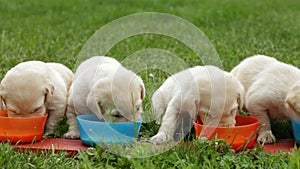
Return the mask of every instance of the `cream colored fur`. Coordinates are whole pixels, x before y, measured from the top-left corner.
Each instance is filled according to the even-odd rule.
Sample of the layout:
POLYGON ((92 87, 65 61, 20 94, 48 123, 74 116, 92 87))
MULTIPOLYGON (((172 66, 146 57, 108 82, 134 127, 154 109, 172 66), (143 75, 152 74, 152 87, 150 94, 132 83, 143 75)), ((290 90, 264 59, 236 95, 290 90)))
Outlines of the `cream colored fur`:
POLYGON ((145 94, 145 89, 144 84, 141 78, 131 71, 123 67, 118 61, 113 58, 102 56, 96 56, 86 60, 80 64, 76 71, 73 83, 71 87, 69 100, 68 101, 67 122, 69 125, 69 131, 63 136, 66 138, 78 138, 79 134, 76 120, 76 116, 80 114, 96 114, 100 119, 104 119, 107 121, 128 121, 141 119, 142 104, 145 94))
POLYGON ((39 61, 27 61, 29 62, 24 62, 17 65, 8 71, 1 82, 0 95, 4 108, 8 110, 8 117, 25 117, 40 116, 46 113, 49 113, 45 129, 45 135, 53 134, 55 126, 64 117, 67 103, 68 90, 72 81, 73 75, 72 71, 63 65, 58 63, 46 63, 39 61))
POLYGON ((206 125, 219 126, 234 126, 236 122, 235 119, 236 114, 243 105, 244 95, 244 89, 241 83, 232 75, 214 66, 197 66, 182 71, 173 75, 167 79, 157 91, 156 90, 152 97, 152 101, 155 114, 161 124, 160 128, 157 134, 151 138, 152 142, 160 144, 173 139, 175 130, 178 128, 183 116, 187 114, 194 120, 198 115, 204 120, 204 113, 208 113, 208 116, 206 120, 206 125))
POLYGON ((271 131, 271 127, 270 120, 284 120, 292 118, 300 120, 300 70, 294 66, 280 62, 274 58, 262 55, 255 55, 244 60, 232 70, 232 73, 238 77, 238 78, 245 87, 246 91, 245 104, 245 108, 249 111, 251 115, 258 118, 262 127, 259 131, 257 139, 258 142, 271 143, 275 141, 274 137, 271 131))

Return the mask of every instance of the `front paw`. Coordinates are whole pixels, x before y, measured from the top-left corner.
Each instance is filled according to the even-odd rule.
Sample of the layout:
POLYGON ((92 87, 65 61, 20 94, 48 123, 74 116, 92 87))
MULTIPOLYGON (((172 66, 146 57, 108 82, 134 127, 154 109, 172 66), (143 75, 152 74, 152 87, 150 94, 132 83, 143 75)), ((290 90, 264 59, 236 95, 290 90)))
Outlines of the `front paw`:
POLYGON ((46 132, 43 134, 43 138, 54 138, 54 134, 53 133, 49 133, 46 132))
POLYGON ((64 138, 69 139, 79 139, 80 137, 80 135, 78 131, 70 131, 64 134, 64 138))
POLYGON ((264 143, 268 144, 276 142, 276 138, 275 137, 272 133, 270 129, 269 131, 263 131, 259 133, 257 138, 257 142, 260 143, 264 144, 264 143))
POLYGON ((167 142, 173 140, 171 136, 164 132, 158 132, 155 136, 151 137, 150 141, 153 143, 158 144, 162 144, 167 142))

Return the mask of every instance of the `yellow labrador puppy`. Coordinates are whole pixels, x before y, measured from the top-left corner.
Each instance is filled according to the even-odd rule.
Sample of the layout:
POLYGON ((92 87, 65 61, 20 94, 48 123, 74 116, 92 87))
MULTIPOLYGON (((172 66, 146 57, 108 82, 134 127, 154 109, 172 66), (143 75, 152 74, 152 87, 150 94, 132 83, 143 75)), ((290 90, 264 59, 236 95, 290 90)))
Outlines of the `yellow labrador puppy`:
POLYGON ((145 89, 144 84, 141 78, 131 71, 123 67, 118 61, 113 58, 102 56, 95 56, 82 62, 76 70, 68 101, 67 118, 67 122, 69 125, 69 130, 63 137, 74 139, 79 137, 78 127, 76 120, 76 115, 81 114, 96 114, 99 119, 103 119, 107 121, 122 121, 137 120, 141 119, 142 104, 145 94, 145 89))
POLYGON ((8 117, 24 117, 41 116, 48 112, 48 117, 45 129, 45 135, 53 134, 55 125, 64 117, 67 103, 68 91, 72 81, 73 75, 72 71, 63 65, 58 63, 46 63, 39 61, 27 61, 17 65, 8 71, 2 80, 0 90, 1 100, 5 109, 8 109, 8 117))
POLYGON ((255 55, 244 60, 231 71, 241 82, 245 87, 246 91, 245 102, 245 108, 249 111, 251 115, 258 118, 262 127, 258 133, 257 142, 270 143, 275 141, 274 137, 271 131, 270 119, 273 120, 284 120, 290 118, 300 120, 300 70, 294 66, 280 62, 274 58, 262 55, 255 55))
POLYGON ((220 69, 214 66, 197 66, 182 71, 173 75, 166 80, 163 84, 152 96, 152 101, 154 112, 158 118, 161 118, 161 125, 157 134, 151 138, 151 141, 158 144, 172 140, 176 130, 179 126, 184 116, 188 114, 193 120, 199 115, 204 122, 205 112, 207 115, 206 124, 214 126, 234 126, 236 122, 235 117, 240 108, 243 104, 244 92, 244 88, 237 78, 231 74, 220 69))

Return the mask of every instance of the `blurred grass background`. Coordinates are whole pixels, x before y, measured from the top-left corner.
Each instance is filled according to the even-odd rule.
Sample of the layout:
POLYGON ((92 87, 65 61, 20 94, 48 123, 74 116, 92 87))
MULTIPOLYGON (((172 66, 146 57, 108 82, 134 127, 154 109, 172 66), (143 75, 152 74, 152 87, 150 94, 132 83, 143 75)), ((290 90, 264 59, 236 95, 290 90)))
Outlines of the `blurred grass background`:
MULTIPOLYGON (((88 38, 97 30, 106 24, 120 17, 130 14, 140 12, 163 12, 173 14, 183 18, 194 24, 208 36, 218 52, 222 60, 226 70, 230 70, 244 58, 257 53, 273 56, 282 61, 299 66, 299 41, 300 31, 299 2, 295 0, 279 1, 281 0, 255 1, 245 1, 231 0, 219 1, 215 0, 209 1, 205 1, 191 0, 187 2, 176 0, 169 2, 164 2, 156 0, 152 1, 138 1, 128 0, 124 1, 112 0, 108 1, 104 0, 100 1, 85 0, 63 1, 56 0, 50 1, 43 0, 41 1, 24 1, 18 0, 10 1, 0 0, 0 20, 1 46, 0 50, 1 64, 1 76, 5 73, 7 69, 22 61, 34 59, 62 62, 71 68, 73 68, 77 55, 88 38)), ((136 37, 130 38, 130 45, 123 43, 126 45, 119 44, 117 49, 112 50, 111 54, 117 58, 121 58, 130 54, 138 48, 156 47, 167 48, 180 56, 184 56, 188 55, 184 46, 176 43, 174 40, 161 36, 151 35, 141 39, 136 37)), ((191 60, 190 65, 194 64, 191 60)))

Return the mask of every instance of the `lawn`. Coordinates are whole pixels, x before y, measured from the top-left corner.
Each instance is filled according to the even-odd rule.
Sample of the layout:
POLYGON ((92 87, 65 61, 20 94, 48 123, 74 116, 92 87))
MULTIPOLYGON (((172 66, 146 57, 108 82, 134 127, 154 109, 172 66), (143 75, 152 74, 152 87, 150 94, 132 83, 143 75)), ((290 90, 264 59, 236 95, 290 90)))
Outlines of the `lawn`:
MULTIPOLYGON (((31 0, 24 1, 18 0, 0 0, 0 77, 2 78, 9 69, 18 63, 29 60, 37 60, 59 62, 75 70, 79 54, 87 40, 101 27, 119 18, 133 13, 150 12, 161 12, 175 15, 189 21, 197 27, 207 36, 219 55, 224 69, 229 71, 243 59, 255 54, 263 54, 275 57, 281 61, 300 67, 300 0, 267 0, 263 1, 257 0, 226 0, 222 1, 212 0, 192 0, 188 1, 176 0, 171 1, 145 0, 134 1, 130 0, 103 0, 99 1, 87 0, 65 1, 53 0, 49 1, 43 0, 39 1, 31 0)), ((261 148, 250 150, 237 154, 223 142, 203 142, 193 139, 193 146, 184 148, 182 143, 170 150, 158 155, 142 158, 127 158, 103 151, 102 147, 97 147, 85 152, 79 152, 78 156, 71 158, 65 158, 64 152, 58 154, 48 153, 37 154, 28 152, 24 153, 15 152, 8 144, 0 143, 0 168, 272 168, 296 168, 300 168, 300 152, 295 150, 288 154, 283 152, 276 154, 263 153, 261 148)), ((139 51, 155 48, 170 52, 180 59, 189 67, 203 63, 191 49, 179 40, 162 35, 154 34, 141 34, 124 39, 112 48, 107 55, 114 57, 121 61, 139 51)), ((165 65, 158 65, 157 68, 142 69, 137 73, 143 78, 147 92, 147 97, 144 103, 144 111, 148 113, 151 106, 149 99, 154 91, 170 73, 159 70, 159 67, 165 65)), ((141 137, 147 137, 154 135, 158 128, 153 121, 142 125, 141 137)), ((278 127, 280 137, 289 137, 289 126, 285 123, 278 127)), ((67 127, 62 123, 55 136, 60 137, 67 127)), ((141 153, 147 148, 137 146, 137 150, 141 153)), ((182 68, 178 65, 174 65, 176 71, 182 68)))

